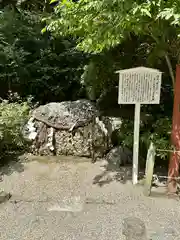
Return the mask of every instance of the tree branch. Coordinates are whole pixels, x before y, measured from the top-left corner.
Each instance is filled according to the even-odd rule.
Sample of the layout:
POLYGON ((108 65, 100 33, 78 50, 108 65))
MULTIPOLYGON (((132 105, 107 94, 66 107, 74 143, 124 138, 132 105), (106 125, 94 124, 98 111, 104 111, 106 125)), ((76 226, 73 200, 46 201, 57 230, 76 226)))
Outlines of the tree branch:
POLYGON ((165 57, 166 61, 169 71, 172 81, 173 85, 174 88, 175 79, 172 66, 171 62, 168 55, 166 53, 165 57))

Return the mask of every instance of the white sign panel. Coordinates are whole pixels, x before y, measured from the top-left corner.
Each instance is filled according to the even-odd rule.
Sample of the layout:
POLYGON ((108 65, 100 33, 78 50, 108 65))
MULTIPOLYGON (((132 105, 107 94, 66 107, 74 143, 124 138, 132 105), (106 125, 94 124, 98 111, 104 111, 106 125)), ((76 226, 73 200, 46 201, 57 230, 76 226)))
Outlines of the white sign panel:
POLYGON ((136 67, 138 68, 133 68, 125 70, 117 71, 119 74, 119 89, 118 104, 135 104, 134 128, 134 135, 133 158, 133 184, 137 184, 138 180, 138 170, 139 138, 140 116, 140 104, 158 104, 160 101, 160 97, 161 83, 162 73, 158 70, 149 68, 141 67, 136 67))
POLYGON ((162 73, 159 70, 146 68, 144 67, 136 67, 138 68, 134 68, 120 71, 116 72, 119 73, 119 92, 118 103, 121 104, 134 104, 138 103, 143 104, 159 104, 160 98, 161 81, 161 77, 162 73))

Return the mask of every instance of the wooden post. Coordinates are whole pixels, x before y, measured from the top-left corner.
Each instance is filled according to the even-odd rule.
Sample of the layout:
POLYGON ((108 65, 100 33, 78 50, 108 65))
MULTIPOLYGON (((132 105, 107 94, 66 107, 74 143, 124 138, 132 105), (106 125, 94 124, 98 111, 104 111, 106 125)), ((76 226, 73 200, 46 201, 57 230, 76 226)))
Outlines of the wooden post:
POLYGON ((155 157, 156 153, 154 144, 151 141, 150 146, 148 150, 146 164, 145 182, 144 187, 144 195, 146 196, 150 196, 151 192, 152 181, 154 168, 155 157))
POLYGON ((135 104, 135 108, 134 125, 134 138, 133 155, 133 177, 132 175, 133 180, 133 184, 137 184, 138 182, 138 163, 139 155, 138 157, 139 153, 139 137, 140 121, 140 104, 138 103, 135 104))
MULTIPOLYGON (((176 151, 180 151, 180 65, 177 65, 176 68, 176 80, 174 88, 174 105, 173 110, 172 129, 171 138, 172 144, 174 147, 176 151)), ((169 194, 173 194, 176 193, 177 189, 177 181, 174 179, 179 176, 179 168, 180 154, 176 152, 175 152, 171 154, 170 158, 168 174, 168 192, 169 194)))

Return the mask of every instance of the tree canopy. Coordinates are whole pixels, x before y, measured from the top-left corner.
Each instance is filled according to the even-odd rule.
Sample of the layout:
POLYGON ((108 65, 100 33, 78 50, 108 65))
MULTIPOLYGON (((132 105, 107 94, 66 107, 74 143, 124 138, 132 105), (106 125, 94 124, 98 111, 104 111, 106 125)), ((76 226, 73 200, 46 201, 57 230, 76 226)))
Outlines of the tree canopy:
POLYGON ((71 36, 77 39, 77 48, 86 52, 98 53, 118 45, 132 36, 132 34, 136 36, 146 36, 146 48, 148 53, 154 54, 159 58, 165 58, 169 69, 172 80, 174 82, 173 68, 170 61, 169 54, 173 56, 179 62, 180 55, 179 48, 180 43, 179 39, 180 29, 179 27, 180 23, 180 1, 178 0, 130 0, 114 0, 110 1, 106 0, 82 0, 76 1, 62 0, 55 8, 55 13, 53 17, 47 20, 48 25, 47 28, 57 36, 62 35, 71 36))
POLYGON ((180 31, 179 28, 173 28, 168 26, 179 26, 180 22, 179 21, 180 17, 179 10, 180 1, 166 0, 168 1, 160 0, 143 0, 145 1, 133 0, 116 0, 110 1, 104 0, 100 1, 94 0, 81 0, 74 2, 75 1, 64 0, 59 3, 55 10, 56 18, 50 22, 48 28, 56 34, 69 35, 77 37, 78 41, 78 47, 84 51, 97 52, 101 52, 104 48, 109 48, 118 44, 128 37, 133 33, 137 35, 146 35, 152 37, 156 42, 160 39, 168 40, 171 33, 179 35, 180 31))

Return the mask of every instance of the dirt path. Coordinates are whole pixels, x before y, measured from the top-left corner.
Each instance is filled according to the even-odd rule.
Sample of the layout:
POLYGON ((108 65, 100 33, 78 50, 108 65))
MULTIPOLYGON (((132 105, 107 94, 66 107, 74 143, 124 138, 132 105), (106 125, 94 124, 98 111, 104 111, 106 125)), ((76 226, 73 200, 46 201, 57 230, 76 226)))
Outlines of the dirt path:
POLYGON ((98 176, 104 172, 101 163, 93 164, 81 159, 78 163, 65 159, 59 163, 59 159, 54 160, 48 159, 40 160, 39 158, 29 162, 12 164, 9 168, 4 170, 5 174, 3 180, 0 184, 0 188, 12 193, 13 197, 10 201, 0 205, 0 239, 7 240, 41 240, 93 240, 97 239, 104 240, 117 240, 124 239, 122 235, 122 220, 128 216, 138 217, 144 221, 148 231, 148 235, 156 234, 153 239, 167 240, 176 239, 180 239, 180 202, 170 199, 160 198, 147 198, 143 196, 141 187, 134 187, 129 183, 123 184, 116 181, 112 181, 108 175, 103 177, 100 186, 98 176), (163 238, 159 237, 163 234, 163 238))

